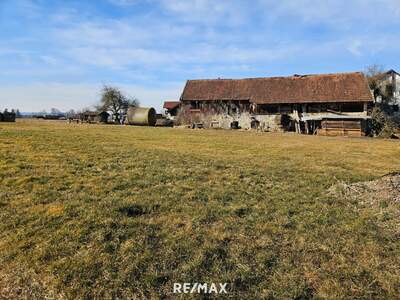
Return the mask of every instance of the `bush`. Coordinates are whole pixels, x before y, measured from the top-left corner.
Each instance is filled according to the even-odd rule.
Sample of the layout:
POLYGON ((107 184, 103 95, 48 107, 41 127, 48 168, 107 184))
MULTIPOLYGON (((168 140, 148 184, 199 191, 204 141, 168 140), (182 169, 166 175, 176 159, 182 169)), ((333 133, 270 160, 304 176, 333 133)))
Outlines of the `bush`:
POLYGON ((395 132, 396 134, 395 127, 390 123, 386 123, 383 128, 379 134, 378 136, 384 138, 396 138, 395 132))
POLYGON ((192 123, 192 116, 190 112, 190 108, 187 106, 183 106, 179 111, 174 121, 174 124, 177 125, 187 125, 192 123))
POLYGON ((381 108, 377 106, 373 110, 371 115, 372 121, 372 134, 379 137, 386 138, 390 138, 394 136, 395 135, 396 127, 394 123, 388 118, 381 108))

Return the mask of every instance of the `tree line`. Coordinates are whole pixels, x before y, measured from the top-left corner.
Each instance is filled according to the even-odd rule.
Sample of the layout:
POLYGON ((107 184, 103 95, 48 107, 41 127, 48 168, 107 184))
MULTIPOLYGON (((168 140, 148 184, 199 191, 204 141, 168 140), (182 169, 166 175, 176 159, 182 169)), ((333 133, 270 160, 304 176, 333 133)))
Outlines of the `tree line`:
POLYGON ((9 114, 16 114, 14 115, 18 118, 22 117, 22 114, 21 114, 19 109, 12 109, 9 111, 6 107, 3 111, 2 113, 0 110, 0 113, 4 114, 2 115, 9 114))

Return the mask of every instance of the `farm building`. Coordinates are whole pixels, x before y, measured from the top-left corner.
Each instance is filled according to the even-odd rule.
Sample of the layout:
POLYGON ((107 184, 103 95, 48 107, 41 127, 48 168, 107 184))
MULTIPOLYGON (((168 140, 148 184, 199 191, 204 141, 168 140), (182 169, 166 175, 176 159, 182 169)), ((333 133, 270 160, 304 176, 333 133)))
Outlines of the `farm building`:
MULTIPOLYGON (((390 88, 390 93, 392 97, 393 100, 392 105, 396 106, 398 110, 400 106, 400 74, 394 70, 390 70, 384 73, 383 73, 379 76, 379 80, 380 84, 379 87, 382 89, 390 88)), ((382 101, 382 97, 380 96, 379 95, 377 100, 378 102, 382 101)))
POLYGON ((369 118, 369 110, 373 103, 373 98, 366 79, 362 72, 349 73, 314 75, 296 75, 288 77, 255 78, 243 79, 190 80, 187 82, 181 97, 181 115, 187 117, 185 122, 192 123, 200 122, 204 127, 258 129, 269 131, 295 131, 299 133, 330 135, 352 135, 359 136, 364 135, 367 129, 366 122, 369 118))
POLYGON ((79 117, 81 121, 81 122, 94 123, 98 122, 103 123, 107 123, 109 118, 110 114, 104 111, 100 112, 88 111, 81 113, 79 117))
POLYGON ((177 101, 165 101, 163 107, 165 109, 167 117, 172 120, 177 116, 181 102, 177 101))

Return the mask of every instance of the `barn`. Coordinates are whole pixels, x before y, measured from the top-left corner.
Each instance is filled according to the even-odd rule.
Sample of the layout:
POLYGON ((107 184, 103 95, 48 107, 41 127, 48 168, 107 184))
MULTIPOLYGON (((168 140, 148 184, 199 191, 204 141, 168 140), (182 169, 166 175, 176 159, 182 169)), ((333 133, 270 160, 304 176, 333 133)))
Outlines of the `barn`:
POLYGON ((169 119, 173 119, 177 116, 180 106, 181 103, 178 101, 165 101, 163 107, 165 110, 166 114, 169 119))
POLYGON ((360 72, 346 73, 311 75, 295 75, 287 77, 269 77, 263 78, 188 80, 181 96, 181 114, 188 116, 186 121, 190 123, 199 122, 205 127, 257 129, 268 131, 295 131, 299 133, 329 135, 341 135, 362 136, 367 132, 367 123, 373 102, 373 96, 369 88, 366 77, 360 72))

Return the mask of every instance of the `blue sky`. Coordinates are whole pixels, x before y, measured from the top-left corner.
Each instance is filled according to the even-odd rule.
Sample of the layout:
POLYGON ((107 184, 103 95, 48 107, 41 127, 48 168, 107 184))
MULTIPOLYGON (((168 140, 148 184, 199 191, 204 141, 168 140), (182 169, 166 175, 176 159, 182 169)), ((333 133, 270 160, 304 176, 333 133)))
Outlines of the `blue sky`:
POLYGON ((137 97, 143 105, 161 108, 163 100, 179 98, 186 80, 201 78, 232 78, 342 72, 364 70, 367 65, 380 64, 387 68, 400 69, 400 0, 255 0, 251 1, 225 0, 0 0, 0 109, 14 107, 24 111, 37 111, 54 107, 64 110, 88 107, 96 103, 103 84, 116 85, 128 94, 137 97))

